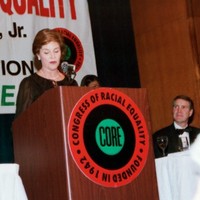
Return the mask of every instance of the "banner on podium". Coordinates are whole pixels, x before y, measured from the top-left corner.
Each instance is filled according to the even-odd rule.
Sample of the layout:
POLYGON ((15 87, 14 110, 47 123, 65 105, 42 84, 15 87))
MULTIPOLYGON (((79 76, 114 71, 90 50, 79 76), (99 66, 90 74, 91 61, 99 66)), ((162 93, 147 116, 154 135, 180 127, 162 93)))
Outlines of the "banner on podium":
POLYGON ((68 141, 70 150, 73 158, 78 167, 85 176, 97 184, 107 187, 119 187, 127 184, 133 181, 141 172, 145 165, 147 159, 149 147, 149 136, 146 123, 142 113, 134 101, 130 97, 116 89, 106 88, 100 88, 98 89, 92 90, 85 94, 76 104, 71 114, 68 125, 68 141))

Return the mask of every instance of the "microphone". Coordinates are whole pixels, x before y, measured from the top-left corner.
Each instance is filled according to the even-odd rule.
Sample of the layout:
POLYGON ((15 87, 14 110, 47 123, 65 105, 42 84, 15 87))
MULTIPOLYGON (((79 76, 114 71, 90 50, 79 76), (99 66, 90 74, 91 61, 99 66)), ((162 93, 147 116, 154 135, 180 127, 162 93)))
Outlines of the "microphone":
POLYGON ((61 68, 64 74, 67 74, 65 75, 69 76, 70 80, 71 79, 74 79, 76 75, 75 69, 76 71, 76 66, 72 64, 70 64, 66 61, 63 61, 61 64, 61 68), (73 75, 73 78, 72 77, 73 75))
POLYGON ((76 66, 72 64, 70 64, 66 61, 65 61, 61 63, 61 67, 63 71, 65 74, 70 74, 68 73, 73 74, 75 73, 76 66))

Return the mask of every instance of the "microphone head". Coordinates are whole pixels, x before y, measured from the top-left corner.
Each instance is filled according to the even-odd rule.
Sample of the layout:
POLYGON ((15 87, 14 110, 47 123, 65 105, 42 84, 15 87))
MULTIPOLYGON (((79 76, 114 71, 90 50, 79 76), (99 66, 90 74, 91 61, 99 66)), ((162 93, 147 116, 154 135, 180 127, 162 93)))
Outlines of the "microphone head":
POLYGON ((76 68, 75 65, 71 64, 70 65, 67 61, 63 61, 61 64, 61 68, 65 74, 70 74, 75 73, 76 68))

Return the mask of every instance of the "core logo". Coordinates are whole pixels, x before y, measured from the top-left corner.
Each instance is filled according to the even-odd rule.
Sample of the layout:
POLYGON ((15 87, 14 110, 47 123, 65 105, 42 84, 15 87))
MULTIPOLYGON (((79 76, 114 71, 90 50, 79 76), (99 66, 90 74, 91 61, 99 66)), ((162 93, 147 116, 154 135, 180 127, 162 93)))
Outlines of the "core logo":
POLYGON ((85 176, 97 184, 107 187, 117 187, 125 185, 134 180, 140 173, 145 165, 147 158, 149 146, 149 137, 145 120, 140 110, 130 97, 123 93, 115 89, 107 88, 97 88, 99 89, 92 90, 83 96, 76 104, 71 114, 68 125, 68 140, 70 151, 75 162, 85 176))
POLYGON ((123 147, 124 145, 125 139, 123 129, 120 125, 119 123, 112 119, 105 119, 101 121, 97 127, 95 134, 95 136, 96 142, 99 148, 102 151, 106 154, 109 155, 115 155, 119 153, 123 147))

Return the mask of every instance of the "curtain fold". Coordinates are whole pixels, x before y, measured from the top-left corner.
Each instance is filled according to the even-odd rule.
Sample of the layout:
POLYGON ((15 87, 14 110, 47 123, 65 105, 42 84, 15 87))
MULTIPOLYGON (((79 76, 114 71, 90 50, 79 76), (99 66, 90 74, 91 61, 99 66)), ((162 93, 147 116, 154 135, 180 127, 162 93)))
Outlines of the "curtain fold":
POLYGON ((131 14, 130 4, 129 0, 108 0, 110 1, 102 0, 88 0, 88 3, 90 15, 92 29, 94 44, 96 61, 97 65, 97 72, 103 86, 112 87, 132 87, 136 88, 140 87, 140 81, 137 61, 135 45, 131 14))

